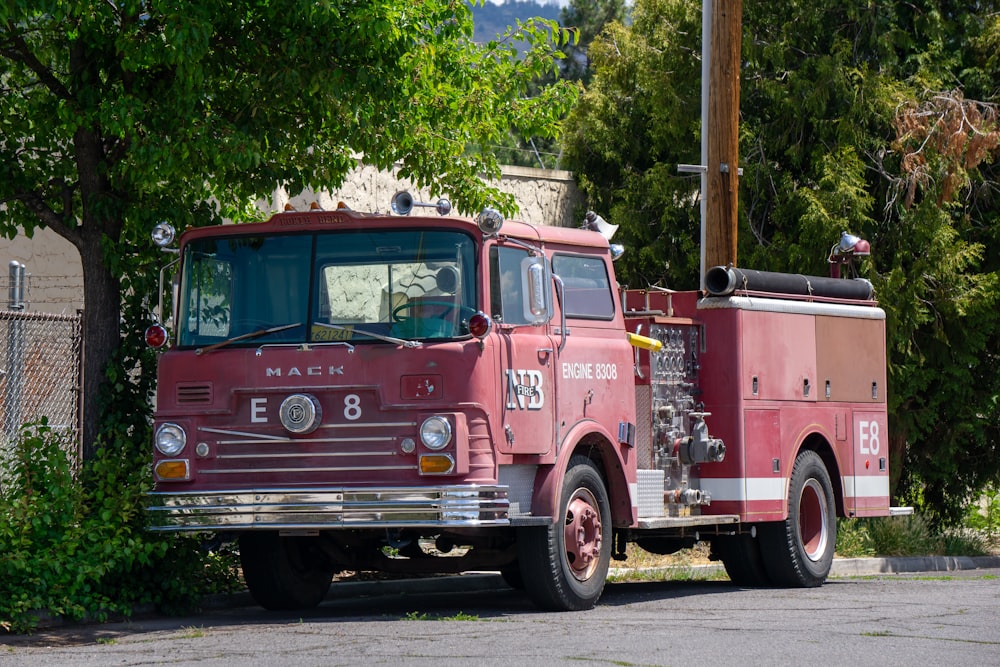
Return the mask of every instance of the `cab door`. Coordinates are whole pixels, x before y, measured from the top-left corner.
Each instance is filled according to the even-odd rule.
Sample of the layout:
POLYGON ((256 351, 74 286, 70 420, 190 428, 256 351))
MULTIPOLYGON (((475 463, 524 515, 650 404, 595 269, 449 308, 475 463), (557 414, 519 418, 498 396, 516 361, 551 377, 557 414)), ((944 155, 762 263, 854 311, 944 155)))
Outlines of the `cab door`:
POLYGON ((552 320, 552 334, 557 350, 554 371, 558 400, 555 412, 560 423, 566 422, 566 427, 584 420, 598 423, 611 435, 627 446, 634 444, 635 407, 633 351, 624 335, 624 325, 608 262, 607 252, 582 252, 580 247, 550 247, 552 271, 556 277, 557 291, 556 315, 552 320))
POLYGON ((491 279, 491 315, 497 325, 500 343, 499 381, 503 384, 500 396, 501 423, 504 431, 498 441, 500 451, 511 454, 545 454, 552 451, 556 427, 554 369, 556 351, 550 334, 551 298, 542 299, 548 305, 543 309, 533 308, 529 292, 534 288, 551 290, 551 285, 544 282, 550 277, 544 259, 520 246, 498 245, 491 247, 489 256, 491 279))

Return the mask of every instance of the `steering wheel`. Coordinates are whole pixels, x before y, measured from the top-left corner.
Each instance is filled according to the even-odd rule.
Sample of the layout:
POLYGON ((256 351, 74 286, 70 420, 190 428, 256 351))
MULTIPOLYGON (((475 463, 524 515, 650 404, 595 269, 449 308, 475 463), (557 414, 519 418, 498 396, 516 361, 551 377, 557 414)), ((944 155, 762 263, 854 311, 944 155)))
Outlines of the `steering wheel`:
POLYGON ((402 322, 415 319, 408 315, 402 315, 402 312, 416 308, 426 306, 435 306, 444 308, 443 312, 430 317, 437 319, 447 319, 447 315, 457 308, 461 314, 464 311, 469 311, 470 315, 475 314, 476 310, 468 306, 457 304, 453 302, 432 300, 408 302, 399 305, 392 310, 391 317, 394 322, 402 322))

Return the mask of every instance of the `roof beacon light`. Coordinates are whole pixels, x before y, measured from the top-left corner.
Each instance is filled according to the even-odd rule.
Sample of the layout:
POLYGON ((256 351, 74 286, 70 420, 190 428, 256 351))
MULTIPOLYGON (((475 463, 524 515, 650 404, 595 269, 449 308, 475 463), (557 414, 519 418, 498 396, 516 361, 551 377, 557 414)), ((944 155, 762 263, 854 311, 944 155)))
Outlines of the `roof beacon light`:
POLYGON ((831 278, 841 278, 841 266, 846 266, 853 270, 853 257, 870 256, 870 243, 853 234, 843 231, 839 242, 832 247, 828 258, 831 278))
POLYGON ((476 219, 477 225, 483 234, 487 236, 491 236, 498 233, 504 222, 503 215, 495 209, 486 206, 476 219))

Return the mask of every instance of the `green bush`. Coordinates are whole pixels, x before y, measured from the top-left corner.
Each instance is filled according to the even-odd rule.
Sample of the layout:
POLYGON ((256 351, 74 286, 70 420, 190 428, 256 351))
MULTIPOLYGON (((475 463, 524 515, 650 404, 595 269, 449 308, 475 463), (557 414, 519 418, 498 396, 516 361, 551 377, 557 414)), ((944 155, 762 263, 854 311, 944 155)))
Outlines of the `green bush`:
POLYGON ((848 520, 840 519, 837 525, 837 532, 836 555, 843 558, 853 558, 872 557, 877 554, 867 529, 867 523, 863 520, 848 520))
POLYGON ((985 531, 974 525, 968 525, 945 529, 941 531, 934 530, 929 522, 920 515, 889 517, 838 521, 837 554, 842 557, 901 556, 980 556, 990 554, 990 539, 985 531))
POLYGON ((914 515, 868 520, 868 531, 877 554, 881 556, 911 556, 942 555, 941 537, 933 535, 927 522, 919 515, 914 515))
POLYGON ((87 618, 101 620, 112 614, 128 616, 136 604, 152 604, 168 611, 191 609, 204 593, 236 585, 236 567, 231 552, 205 552, 197 538, 181 538, 146 532, 143 527, 145 494, 149 489, 149 462, 104 448, 77 473, 65 442, 44 421, 23 428, 17 441, 10 444, 0 461, 0 591, 0 626, 12 632, 27 632, 37 624, 39 611, 76 620, 87 618))
POLYGON ((1000 537, 1000 492, 996 485, 990 485, 984 490, 979 503, 970 503, 966 510, 965 525, 969 528, 983 533, 987 539, 996 542, 1000 537))

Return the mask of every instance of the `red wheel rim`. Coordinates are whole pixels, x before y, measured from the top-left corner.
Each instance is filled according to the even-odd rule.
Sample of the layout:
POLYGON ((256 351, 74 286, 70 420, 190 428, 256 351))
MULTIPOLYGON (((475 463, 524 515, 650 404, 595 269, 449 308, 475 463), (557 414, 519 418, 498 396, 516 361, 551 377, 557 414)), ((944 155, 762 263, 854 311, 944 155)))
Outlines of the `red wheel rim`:
POLYGON ((592 577, 600 562, 600 555, 602 540, 601 522, 599 506, 594 494, 586 488, 580 488, 575 491, 567 506, 564 530, 566 558, 571 572, 576 579, 584 581, 592 577))
POLYGON ((826 551, 829 538, 828 508, 825 491, 816 479, 809 479, 804 486, 799 501, 799 527, 800 539, 806 556, 812 561, 818 561, 822 559, 826 551))

